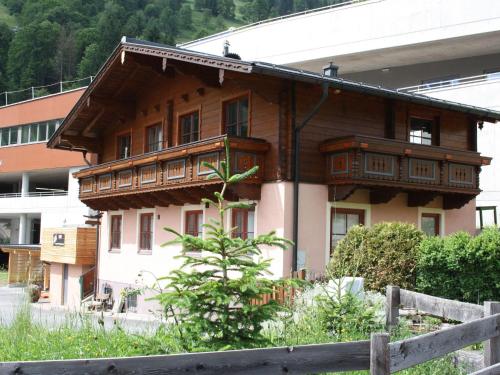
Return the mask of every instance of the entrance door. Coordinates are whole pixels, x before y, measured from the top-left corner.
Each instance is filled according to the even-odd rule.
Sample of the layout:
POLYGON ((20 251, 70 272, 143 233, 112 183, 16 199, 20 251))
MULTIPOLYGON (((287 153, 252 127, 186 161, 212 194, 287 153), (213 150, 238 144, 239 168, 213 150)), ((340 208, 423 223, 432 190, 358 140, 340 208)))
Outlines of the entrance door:
POLYGON ((31 238, 31 243, 34 244, 39 244, 40 242, 40 220, 38 219, 34 219, 33 221, 32 219, 31 238))
POLYGON ((63 292, 62 305, 66 305, 68 301, 68 264, 64 264, 63 267, 63 292))

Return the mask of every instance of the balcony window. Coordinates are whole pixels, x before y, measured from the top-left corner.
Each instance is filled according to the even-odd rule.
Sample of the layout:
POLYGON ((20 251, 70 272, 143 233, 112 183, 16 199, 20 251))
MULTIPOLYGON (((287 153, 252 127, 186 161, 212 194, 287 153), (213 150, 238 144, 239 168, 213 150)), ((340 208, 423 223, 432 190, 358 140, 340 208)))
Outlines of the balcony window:
POLYGON ((239 208, 232 210, 232 227, 235 228, 232 234, 233 238, 240 238, 244 240, 254 238, 254 222, 255 212, 254 208, 239 208))
POLYGON ((429 236, 439 236, 440 234, 440 224, 441 216, 440 214, 432 213, 422 213, 421 218, 421 228, 423 232, 429 236))
POLYGON ((197 111, 184 115, 180 117, 180 144, 184 144, 193 142, 198 141, 200 137, 199 118, 199 113, 200 112, 197 111))
POLYGON ((248 136, 248 120, 249 114, 248 110, 249 104, 248 96, 244 96, 224 103, 224 121, 225 131, 227 135, 246 137, 248 136))
POLYGON ((117 138, 117 159, 122 159, 127 158, 131 156, 131 135, 129 132, 128 134, 120 135, 117 138))
POLYGON ((410 118, 410 142, 412 143, 426 145, 432 145, 433 141, 433 132, 434 124, 432 120, 429 120, 417 118, 410 118))
POLYGON ((365 221, 365 211, 358 209, 350 209, 338 208, 332 207, 331 212, 330 244, 331 252, 335 248, 339 241, 343 239, 346 235, 350 228, 357 225, 363 225, 365 221))
POLYGON ((146 128, 146 139, 145 152, 153 152, 158 151, 162 149, 162 124, 155 124, 157 125, 150 126, 146 128))
POLYGON ((152 251, 153 227, 153 213, 144 213, 140 215, 140 232, 139 251, 152 251))
POLYGON ((120 215, 111 215, 110 222, 111 222, 110 231, 110 250, 119 250, 121 247, 121 242, 122 220, 122 216, 120 215))

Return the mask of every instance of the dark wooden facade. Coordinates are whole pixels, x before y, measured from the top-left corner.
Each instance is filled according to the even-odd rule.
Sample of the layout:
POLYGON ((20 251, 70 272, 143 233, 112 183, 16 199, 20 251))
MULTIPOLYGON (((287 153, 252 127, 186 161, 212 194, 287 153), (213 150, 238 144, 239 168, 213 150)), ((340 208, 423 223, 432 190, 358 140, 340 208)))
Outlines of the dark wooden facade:
MULTIPOLYGON (((102 210, 124 209, 199 202, 200 198, 215 189, 214 182, 207 179, 199 164, 204 160, 218 163, 224 156, 224 102, 242 96, 248 98, 248 138, 230 137, 232 158, 237 171, 259 164, 260 170, 256 177, 230 192, 230 199, 259 199, 262 182, 293 179, 293 126, 304 119, 318 101, 321 94, 320 84, 302 79, 294 79, 251 73, 251 64, 228 59, 217 59, 146 46, 122 44, 109 59, 94 82, 74 108, 49 146, 98 153, 98 164, 75 174, 80 180, 80 198, 91 207, 102 210), (199 113, 200 141, 181 146, 179 132, 181 116, 194 111, 199 113), (163 133, 161 151, 146 152, 146 128, 159 123, 163 133), (117 136, 131 134, 131 157, 117 161, 117 136)), ((327 184, 331 187, 330 198, 345 199, 357 188, 371 189, 372 203, 388 202, 397 192, 408 192, 409 206, 424 205, 438 194, 444 196, 444 208, 458 208, 479 194, 479 173, 482 165, 489 163, 489 158, 481 157, 476 150, 476 126, 481 116, 435 106, 412 103, 404 97, 388 99, 384 96, 331 87, 328 99, 301 132, 300 181, 327 184), (432 146, 409 143, 410 118, 432 119, 436 125, 432 146)))

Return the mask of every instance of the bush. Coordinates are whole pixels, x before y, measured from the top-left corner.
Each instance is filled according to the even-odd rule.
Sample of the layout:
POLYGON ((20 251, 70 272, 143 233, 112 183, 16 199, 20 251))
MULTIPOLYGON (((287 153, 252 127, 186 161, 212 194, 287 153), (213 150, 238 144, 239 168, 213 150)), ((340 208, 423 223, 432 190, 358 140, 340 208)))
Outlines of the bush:
POLYGON ((467 233, 459 232, 445 238, 426 238, 421 244, 419 250, 419 257, 417 267, 417 289, 424 293, 448 298, 476 303, 481 303, 485 300, 498 300, 500 296, 500 233, 497 228, 487 228, 474 238, 467 233))
POLYGON ((416 269, 418 246, 424 236, 422 232, 410 224, 395 222, 376 223, 372 228, 358 226, 351 228, 344 239, 340 241, 334 251, 328 269, 329 277, 360 276, 365 278, 365 289, 381 291, 388 285, 397 285, 403 288, 414 289, 416 280, 416 269))

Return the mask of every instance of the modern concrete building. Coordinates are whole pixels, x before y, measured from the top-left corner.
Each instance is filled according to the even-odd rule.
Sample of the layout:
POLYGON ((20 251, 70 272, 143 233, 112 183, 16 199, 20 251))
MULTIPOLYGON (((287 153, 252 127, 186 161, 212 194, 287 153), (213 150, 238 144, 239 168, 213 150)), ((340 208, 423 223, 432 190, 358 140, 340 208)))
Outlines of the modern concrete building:
MULTIPOLYGON (((83 92, 82 88, 70 91, 42 97, 0 107, 0 244, 3 265, 9 265, 11 278, 10 283, 33 281, 41 281, 40 245, 43 228, 80 226, 84 224, 86 219, 83 215, 89 215, 90 209, 79 200, 78 195, 79 188, 77 179, 73 178, 72 174, 87 164, 81 154, 51 149, 46 148, 47 141, 57 129, 83 92)), ((64 274, 60 272, 60 282, 64 284, 64 274)), ((52 280, 57 283, 56 277, 52 280)))
MULTIPOLYGON (((493 0, 458 0, 451 2, 444 0, 371 0, 360 2, 352 2, 262 22, 213 35, 180 45, 184 48, 220 55, 226 40, 230 43, 231 52, 237 53, 245 60, 263 61, 318 72, 331 61, 339 66, 338 75, 344 78, 372 84, 498 110, 500 106, 500 2, 493 0)), ((494 158, 492 164, 483 168, 481 183, 482 192, 476 199, 478 211, 477 226, 494 224, 499 220, 497 208, 500 204, 500 179, 496 178, 500 173, 500 148, 496 147, 495 140, 500 140, 500 129, 486 122, 478 132, 478 150, 494 158)))

